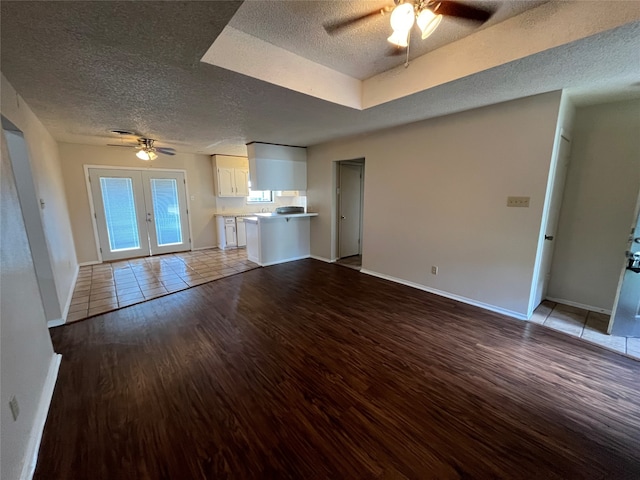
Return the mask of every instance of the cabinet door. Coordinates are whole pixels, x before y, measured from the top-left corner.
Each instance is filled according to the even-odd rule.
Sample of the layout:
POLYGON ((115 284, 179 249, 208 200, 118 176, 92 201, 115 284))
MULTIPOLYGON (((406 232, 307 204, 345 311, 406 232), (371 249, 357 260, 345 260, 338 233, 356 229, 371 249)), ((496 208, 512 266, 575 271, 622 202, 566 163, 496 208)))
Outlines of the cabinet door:
POLYGON ((225 247, 234 246, 238 245, 237 244, 236 231, 235 225, 225 224, 225 241, 226 239, 225 247))
POLYGON ((235 195, 245 197, 249 195, 249 169, 235 169, 234 173, 235 179, 235 185, 236 189, 235 191, 235 195))
POLYGON ((234 169, 230 168, 217 168, 218 194, 219 197, 231 197, 236 196, 235 189, 235 180, 234 169))
POLYGON ((239 247, 243 247, 247 245, 246 232, 246 226, 243 219, 236 219, 237 231, 237 246, 239 247))
POLYGON ((218 248, 223 249, 225 248, 226 243, 224 218, 219 216, 218 216, 216 221, 217 239, 218 248))

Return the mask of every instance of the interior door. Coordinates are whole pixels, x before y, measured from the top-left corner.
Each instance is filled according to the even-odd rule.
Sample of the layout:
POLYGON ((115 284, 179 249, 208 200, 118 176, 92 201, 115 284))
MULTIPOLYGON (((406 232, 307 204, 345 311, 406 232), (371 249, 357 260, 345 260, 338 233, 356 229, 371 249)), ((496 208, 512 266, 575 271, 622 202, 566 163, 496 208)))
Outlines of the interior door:
POLYGON ((149 256, 150 250, 146 217, 146 211, 141 172, 133 170, 99 169, 90 169, 89 174, 99 241, 103 260, 109 261, 140 256, 149 256))
POLYGON ((190 249, 186 194, 186 182, 183 172, 155 171, 142 171, 142 175, 146 213, 146 220, 148 229, 150 250, 152 255, 185 251, 190 249))
POLYGON ((555 240, 564 189, 570 157, 570 141, 562 135, 558 156, 558 159, 554 176, 548 216, 544 237, 541 266, 537 283, 535 303, 536 307, 546 296, 551 275, 552 260, 555 240))
POLYGON ((339 167, 339 212, 340 216, 339 225, 339 257, 342 258, 360 254, 361 226, 361 215, 362 183, 361 179, 362 171, 362 166, 360 165, 341 163, 339 167))
POLYGON ((633 337, 640 337, 640 224, 640 210, 636 215, 636 222, 630 233, 624 268, 618 290, 618 294, 614 306, 610 322, 609 331, 614 335, 633 337))
POLYGON ((183 172, 104 169, 89 169, 89 175, 99 241, 103 260, 109 261, 136 257, 185 251, 190 249, 185 177, 183 172))

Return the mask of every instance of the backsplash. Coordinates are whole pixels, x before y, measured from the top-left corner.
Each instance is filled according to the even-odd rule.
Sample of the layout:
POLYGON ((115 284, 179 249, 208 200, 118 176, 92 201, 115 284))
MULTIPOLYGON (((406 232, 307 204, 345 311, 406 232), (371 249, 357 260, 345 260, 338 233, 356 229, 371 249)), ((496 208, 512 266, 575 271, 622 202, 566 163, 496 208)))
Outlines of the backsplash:
POLYGON ((307 204, 307 197, 303 195, 297 196, 279 196, 274 193, 274 203, 247 203, 246 198, 220 197, 216 197, 216 213, 250 213, 273 212, 278 206, 301 206, 306 208, 307 204))

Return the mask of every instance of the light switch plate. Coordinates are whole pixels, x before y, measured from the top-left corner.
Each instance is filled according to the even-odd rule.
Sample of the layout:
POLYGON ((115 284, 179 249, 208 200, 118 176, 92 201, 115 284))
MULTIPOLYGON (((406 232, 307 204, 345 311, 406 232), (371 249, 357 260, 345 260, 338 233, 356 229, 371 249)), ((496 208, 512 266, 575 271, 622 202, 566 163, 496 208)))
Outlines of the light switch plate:
POLYGON ((523 197, 509 196, 507 199, 507 206, 510 207, 523 207, 527 208, 529 207, 530 197, 523 197))

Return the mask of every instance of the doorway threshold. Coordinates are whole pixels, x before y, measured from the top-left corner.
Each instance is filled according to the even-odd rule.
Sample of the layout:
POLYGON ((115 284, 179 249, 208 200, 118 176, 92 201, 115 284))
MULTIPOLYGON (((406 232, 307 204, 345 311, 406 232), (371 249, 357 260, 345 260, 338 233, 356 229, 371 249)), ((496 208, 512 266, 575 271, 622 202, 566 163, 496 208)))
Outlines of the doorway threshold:
POLYGON ((198 251, 137 258, 81 267, 75 287, 70 309, 66 320, 67 324, 180 291, 222 278, 251 270, 260 267, 247 259, 246 249, 232 249, 226 250, 208 249, 198 251))
POLYGON ((350 268, 360 271, 362 266, 362 255, 352 255, 354 256, 345 257, 341 258, 336 261, 336 264, 350 268))
POLYGON ((535 310, 529 321, 557 331, 623 354, 640 360, 640 338, 634 338, 606 334, 610 316, 604 314, 572 306, 545 300, 535 310))

